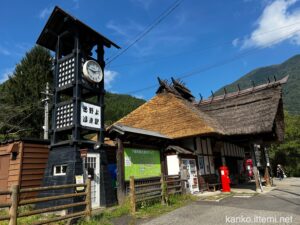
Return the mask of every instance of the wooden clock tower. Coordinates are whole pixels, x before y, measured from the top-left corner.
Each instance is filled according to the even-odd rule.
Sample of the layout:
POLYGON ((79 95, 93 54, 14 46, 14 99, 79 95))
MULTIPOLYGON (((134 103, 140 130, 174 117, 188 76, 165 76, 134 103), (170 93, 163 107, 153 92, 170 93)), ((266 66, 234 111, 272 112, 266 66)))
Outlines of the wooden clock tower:
MULTIPOLYGON (((112 204, 114 196, 107 167, 107 159, 105 150, 103 149, 104 139, 104 96, 105 92, 104 85, 104 47, 108 48, 113 47, 119 48, 119 46, 58 7, 55 7, 37 41, 38 44, 54 52, 55 52, 54 70, 53 97, 51 136, 51 142, 49 158, 43 182, 45 186, 75 183, 75 177, 84 175, 83 161, 80 155, 80 149, 86 149, 99 157, 99 160, 95 177, 100 185, 93 188, 100 188, 93 191, 99 194, 93 198, 100 198, 99 205, 104 206, 112 204), (93 133, 97 134, 98 140, 97 142, 90 141, 86 136, 93 133)), ((48 196, 57 194, 57 191, 43 193, 48 196)), ((66 203, 66 200, 61 200, 53 204, 66 203)), ((88 164, 84 166, 87 168, 88 164)))

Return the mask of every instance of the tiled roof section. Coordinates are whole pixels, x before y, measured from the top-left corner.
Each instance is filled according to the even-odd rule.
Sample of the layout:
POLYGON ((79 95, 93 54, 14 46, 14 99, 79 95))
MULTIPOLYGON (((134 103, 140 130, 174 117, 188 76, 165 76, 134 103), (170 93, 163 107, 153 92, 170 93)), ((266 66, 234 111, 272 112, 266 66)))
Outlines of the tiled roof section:
POLYGON ((205 113, 200 111, 194 104, 182 98, 171 93, 166 92, 164 93, 159 93, 149 101, 115 123, 115 124, 157 132, 170 138, 180 138, 190 136, 213 133, 217 133, 221 134, 224 132, 218 123, 205 113))

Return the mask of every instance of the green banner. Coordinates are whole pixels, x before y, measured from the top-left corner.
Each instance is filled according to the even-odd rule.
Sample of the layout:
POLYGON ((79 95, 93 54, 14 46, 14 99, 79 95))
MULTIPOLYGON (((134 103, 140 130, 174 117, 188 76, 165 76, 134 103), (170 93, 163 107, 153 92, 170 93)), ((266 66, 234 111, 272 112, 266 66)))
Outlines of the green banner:
POLYGON ((131 175, 136 179, 152 177, 156 177, 161 175, 160 151, 158 150, 141 149, 125 148, 124 150, 124 154, 125 176, 125 180, 129 180, 131 175))

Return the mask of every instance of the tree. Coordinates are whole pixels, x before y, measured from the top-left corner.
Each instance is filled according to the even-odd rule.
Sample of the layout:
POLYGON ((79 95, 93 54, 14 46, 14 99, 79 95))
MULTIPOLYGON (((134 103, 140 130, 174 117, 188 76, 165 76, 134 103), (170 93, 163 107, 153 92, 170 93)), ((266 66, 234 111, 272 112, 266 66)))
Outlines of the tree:
POLYGON ((26 54, 19 64, 17 64, 13 73, 5 83, 1 85, 0 91, 1 95, 0 102, 1 111, 0 116, 0 132, 6 135, 10 135, 14 134, 20 136, 40 137, 42 133, 43 115, 43 108, 41 104, 41 99, 42 97, 41 92, 44 90, 46 82, 51 82, 52 78, 51 70, 52 66, 52 58, 49 51, 39 46, 35 46, 28 52, 26 54))
POLYGON ((271 150, 271 158, 274 169, 275 170, 277 164, 282 164, 289 176, 300 176, 300 115, 291 115, 285 111, 285 139, 283 143, 278 145, 274 145, 271 150))
MULTIPOLYGON (((53 64, 51 55, 49 51, 39 46, 35 46, 28 52, 16 67, 13 73, 6 82, 0 85, 0 142, 2 138, 21 137, 31 137, 40 138, 42 135, 43 115, 43 108, 41 102, 42 97, 41 93, 44 89, 47 81, 52 85, 52 71, 51 71, 53 64)), ((105 97, 105 120, 106 125, 111 124, 122 117, 126 115, 146 101, 144 100, 135 98, 129 95, 122 95, 107 93, 105 97)))

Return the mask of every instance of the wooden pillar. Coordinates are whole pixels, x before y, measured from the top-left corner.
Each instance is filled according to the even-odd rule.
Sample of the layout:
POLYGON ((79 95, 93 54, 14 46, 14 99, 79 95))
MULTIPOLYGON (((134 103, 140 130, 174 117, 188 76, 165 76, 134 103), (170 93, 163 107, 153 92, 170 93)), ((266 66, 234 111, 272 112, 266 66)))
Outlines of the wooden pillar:
POLYGON ((117 166, 117 196, 119 204, 121 204, 124 202, 125 198, 125 176, 124 157, 124 149, 122 140, 119 138, 117 138, 117 145, 118 147, 116 156, 117 166))
POLYGON ((135 183, 134 178, 132 175, 130 178, 130 192, 131 208, 131 212, 133 216, 136 212, 136 203, 135 188, 135 183))
POLYGON ((161 188, 161 204, 164 205, 167 203, 168 205, 168 191, 167 182, 166 184, 164 176, 165 175, 161 174, 161 180, 160 178, 161 188))
POLYGON ((256 144, 251 144, 250 149, 251 147, 252 156, 253 168, 253 172, 255 180, 256 187, 256 191, 261 190, 262 193, 263 191, 262 186, 260 181, 259 172, 257 167, 257 163, 256 159, 255 150, 256 150, 254 146, 256 144))
POLYGON ((165 161, 166 155, 165 157, 164 150, 166 148, 162 148, 161 150, 160 148, 160 158, 161 168, 161 172, 163 175, 167 175, 166 172, 167 171, 166 166, 166 159, 165 161))
POLYGON ((87 179, 86 180, 86 185, 87 183, 86 190, 86 220, 89 221, 90 221, 91 216, 92 212, 91 196, 91 179, 89 178, 87 179))
POLYGON ((266 186, 270 187, 271 185, 270 179, 270 175, 268 166, 266 166, 265 171, 264 177, 266 182, 266 186))
POLYGON ((9 213, 10 217, 9 225, 17 225, 17 213, 18 209, 19 193, 19 185, 13 185, 11 189, 12 194, 11 195, 11 205, 9 213))
POLYGON ((265 159, 265 172, 264 177, 266 182, 266 186, 271 186, 270 177, 270 173, 269 169, 270 165, 269 156, 267 147, 265 147, 263 148, 265 159))
POLYGON ((222 166, 226 166, 225 151, 225 144, 226 143, 222 142, 221 153, 222 166))

